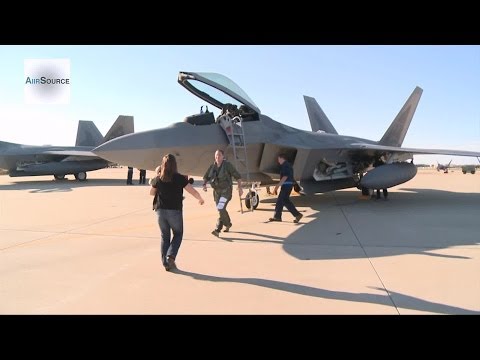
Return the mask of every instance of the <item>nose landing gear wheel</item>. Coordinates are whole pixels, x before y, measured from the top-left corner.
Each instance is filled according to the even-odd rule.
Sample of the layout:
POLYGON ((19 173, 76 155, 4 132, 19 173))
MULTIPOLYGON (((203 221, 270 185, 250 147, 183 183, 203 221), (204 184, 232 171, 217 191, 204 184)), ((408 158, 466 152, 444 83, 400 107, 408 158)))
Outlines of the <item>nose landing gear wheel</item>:
POLYGON ((81 181, 85 181, 87 177, 86 172, 80 172, 74 175, 76 180, 81 181))
POLYGON ((257 193, 253 191, 249 191, 249 192, 245 199, 245 205, 247 209, 251 209, 253 206, 253 209, 256 209, 258 207, 259 201, 259 197, 257 193))

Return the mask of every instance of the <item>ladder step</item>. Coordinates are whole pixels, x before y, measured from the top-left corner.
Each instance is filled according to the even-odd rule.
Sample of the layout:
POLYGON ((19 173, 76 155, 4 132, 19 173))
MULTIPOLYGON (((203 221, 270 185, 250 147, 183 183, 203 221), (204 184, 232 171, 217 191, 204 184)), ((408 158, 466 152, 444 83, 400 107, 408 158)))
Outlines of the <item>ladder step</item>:
MULTIPOLYGON (((245 180, 249 181, 248 161, 247 150, 247 145, 245 141, 245 137, 244 130, 242 126, 242 119, 239 117, 235 117, 232 119, 227 118, 224 122, 220 122, 228 138, 229 143, 233 150, 235 165, 238 168, 240 164, 246 171, 247 179, 245 180)), ((245 197, 240 199, 245 201, 245 197)))

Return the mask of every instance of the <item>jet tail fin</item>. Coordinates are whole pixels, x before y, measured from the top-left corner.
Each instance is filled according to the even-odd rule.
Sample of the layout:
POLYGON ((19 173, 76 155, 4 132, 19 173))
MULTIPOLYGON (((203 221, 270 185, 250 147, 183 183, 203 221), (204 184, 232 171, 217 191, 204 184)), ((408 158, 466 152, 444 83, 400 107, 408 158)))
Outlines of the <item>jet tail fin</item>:
POLYGON ((304 95, 304 99, 310 121, 311 126, 313 132, 322 131, 333 134, 338 134, 336 130, 331 123, 326 115, 321 108, 317 102, 313 97, 309 97, 304 95))
POLYGON ((134 120, 133 116, 120 115, 104 137, 102 143, 104 143, 117 137, 124 135, 129 134, 134 132, 134 120))
POLYGON ((103 140, 103 136, 102 135, 96 126, 93 121, 80 120, 78 124, 77 136, 75 146, 90 146, 95 147, 101 144, 103 140))
POLYGON ((391 124, 379 142, 380 145, 400 147, 402 144, 405 137, 418 104, 423 91, 424 90, 417 86, 407 100, 404 105, 391 124))

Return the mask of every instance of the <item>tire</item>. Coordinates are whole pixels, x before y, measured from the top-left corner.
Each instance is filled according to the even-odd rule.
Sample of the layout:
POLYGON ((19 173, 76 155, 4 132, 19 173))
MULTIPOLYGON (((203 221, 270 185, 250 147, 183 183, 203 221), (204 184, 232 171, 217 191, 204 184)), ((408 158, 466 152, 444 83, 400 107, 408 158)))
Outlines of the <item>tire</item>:
POLYGON ((466 175, 466 171, 462 171, 464 175, 465 173, 466 175))
POLYGON ((65 179, 65 175, 63 174, 54 174, 55 181, 56 180, 63 180, 65 179))
POLYGON ((252 205, 254 210, 255 209, 258 207, 259 201, 259 197, 257 193, 252 191, 249 191, 249 192, 245 199, 245 205, 247 209, 251 209, 251 207, 252 205))
POLYGON ((74 175, 76 180, 81 181, 85 181, 87 177, 86 172, 80 172, 74 175))
POLYGON ((475 170, 473 170, 472 169, 471 174, 475 174, 475 170))

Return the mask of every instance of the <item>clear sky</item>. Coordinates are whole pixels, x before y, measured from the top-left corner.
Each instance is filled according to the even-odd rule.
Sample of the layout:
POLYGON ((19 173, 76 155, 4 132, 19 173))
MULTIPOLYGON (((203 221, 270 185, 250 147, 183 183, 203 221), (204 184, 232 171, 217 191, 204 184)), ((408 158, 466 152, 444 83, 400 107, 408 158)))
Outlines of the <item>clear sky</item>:
MULTIPOLYGON (((183 46, 138 45, 120 46, 99 45, 85 46, 0 46, 0 140, 33 145, 55 145, 74 146, 78 120, 93 120, 104 136, 119 114, 134 116, 136 132, 165 127, 199 111, 204 103, 177 83, 178 71, 213 72, 224 74, 238 84, 260 108, 261 112, 282 123, 304 130, 311 130, 302 95, 314 96, 339 133, 375 140, 379 140, 416 86, 423 88, 423 94, 403 144, 407 147, 457 149, 480 151, 480 46, 446 45, 342 46, 308 45, 205 46, 201 45, 183 46), (29 105, 24 102, 24 59, 71 59, 71 98, 69 105, 29 105)), ((415 155, 415 162, 431 164, 453 159, 453 163, 478 163, 477 159, 435 155, 423 156, 415 155)), ((219 110, 210 106, 216 116, 219 110)))

